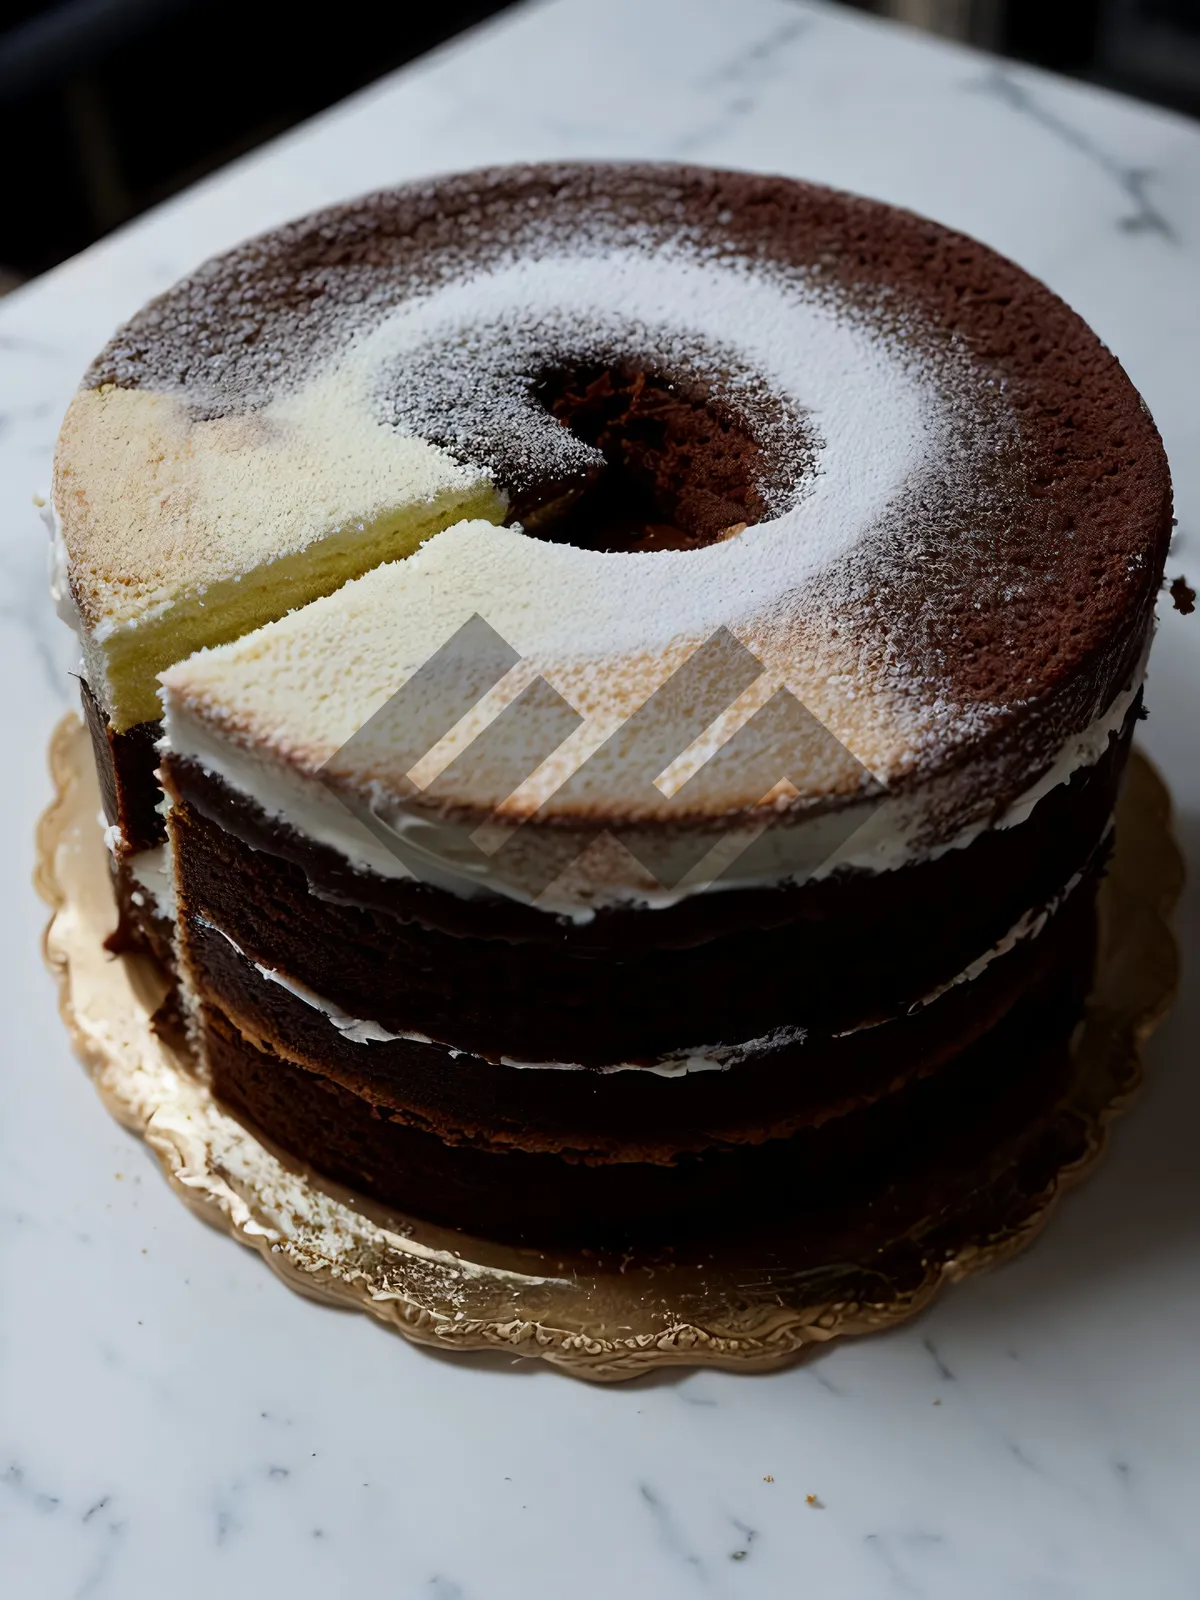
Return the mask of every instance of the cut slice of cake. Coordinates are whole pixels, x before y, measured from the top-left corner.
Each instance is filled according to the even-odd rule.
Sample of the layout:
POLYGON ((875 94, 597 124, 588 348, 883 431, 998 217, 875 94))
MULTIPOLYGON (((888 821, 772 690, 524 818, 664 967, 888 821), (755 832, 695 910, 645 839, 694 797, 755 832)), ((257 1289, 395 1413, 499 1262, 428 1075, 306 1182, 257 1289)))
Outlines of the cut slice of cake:
POLYGON ((78 617, 89 686, 117 734, 159 717, 157 673, 197 649, 230 640, 326 593, 381 562, 406 556, 426 538, 465 516, 501 519, 506 502, 485 473, 458 465, 440 448, 390 427, 335 375, 257 409, 207 416, 192 397, 107 384, 78 392, 64 422, 56 458, 54 493, 62 563, 78 617))

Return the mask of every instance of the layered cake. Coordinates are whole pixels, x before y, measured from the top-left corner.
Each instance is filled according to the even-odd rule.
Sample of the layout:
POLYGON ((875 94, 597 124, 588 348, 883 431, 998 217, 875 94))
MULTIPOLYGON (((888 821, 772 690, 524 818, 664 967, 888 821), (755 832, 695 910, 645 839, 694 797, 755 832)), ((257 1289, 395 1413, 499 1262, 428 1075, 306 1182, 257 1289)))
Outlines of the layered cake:
POLYGON ((1142 683, 1172 516, 1168 471, 1151 417, 1114 357, 1050 291, 975 241, 883 204, 790 180, 676 167, 581 165, 496 169, 377 194, 270 233, 206 265, 122 328, 85 376, 58 441, 54 493, 59 601, 77 627, 123 930, 174 967, 199 1067, 223 1103, 284 1152, 378 1202, 442 1223, 518 1240, 662 1237, 807 1209, 985 1129, 1054 1090, 1091 981, 1094 904, 1142 683))

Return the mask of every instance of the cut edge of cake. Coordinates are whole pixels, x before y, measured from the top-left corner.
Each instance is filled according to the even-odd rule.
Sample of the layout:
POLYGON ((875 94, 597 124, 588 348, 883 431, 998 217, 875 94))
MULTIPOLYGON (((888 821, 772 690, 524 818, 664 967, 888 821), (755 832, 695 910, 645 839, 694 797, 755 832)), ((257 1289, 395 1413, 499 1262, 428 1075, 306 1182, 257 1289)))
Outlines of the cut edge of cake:
POLYGON ((56 453, 53 499, 59 591, 71 597, 89 681, 116 733, 160 717, 157 674, 197 650, 231 641, 327 594, 379 564, 407 557, 425 540, 466 517, 497 523, 506 514, 506 498, 486 474, 464 468, 436 446, 351 414, 319 383, 258 413, 197 420, 177 397, 140 390, 81 390, 70 405, 56 453), (121 570, 111 569, 112 550, 122 551, 121 570))

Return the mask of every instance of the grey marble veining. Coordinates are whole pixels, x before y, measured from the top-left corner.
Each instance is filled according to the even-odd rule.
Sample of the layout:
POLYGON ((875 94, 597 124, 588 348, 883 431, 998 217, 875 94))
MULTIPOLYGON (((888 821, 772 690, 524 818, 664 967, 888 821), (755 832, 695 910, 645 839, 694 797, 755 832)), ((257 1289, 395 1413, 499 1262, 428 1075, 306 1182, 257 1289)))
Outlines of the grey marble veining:
MULTIPOLYGON (((817 5, 771 0, 563 0, 511 13, 231 167, 0 304, 0 670, 6 691, 0 904, 4 1108, 0 1137, 0 1587, 13 1600, 362 1595, 414 1600, 820 1595, 827 1600, 1182 1600, 1199 1595, 1200 1364, 1200 1081, 1193 1070, 1200 1011, 1193 981, 1153 1047, 1149 1086, 1096 1178, 1065 1205, 1044 1240, 1012 1268, 961 1287, 906 1331, 833 1349, 784 1375, 749 1380, 708 1372, 596 1390, 517 1362, 429 1357, 365 1322, 297 1300, 248 1253, 200 1227, 169 1194, 144 1150, 109 1121, 69 1054, 37 948, 43 913, 29 885, 32 826, 49 793, 43 754, 50 726, 73 695, 71 643, 45 600, 45 541, 30 496, 47 483, 56 423, 86 361, 122 317, 209 253, 284 217, 380 183, 483 162, 550 156, 656 156, 788 171, 887 197, 978 235, 1046 278, 1118 352, 1158 418, 1176 472, 1180 525, 1170 570, 1200 575, 1200 131, 1181 119, 817 5)), ((1194 734, 1200 623, 1165 611, 1153 660, 1144 743, 1171 779, 1189 852, 1200 855, 1200 742, 1194 734)), ((1200 939, 1200 903, 1191 891, 1181 921, 1189 963, 1200 939)))

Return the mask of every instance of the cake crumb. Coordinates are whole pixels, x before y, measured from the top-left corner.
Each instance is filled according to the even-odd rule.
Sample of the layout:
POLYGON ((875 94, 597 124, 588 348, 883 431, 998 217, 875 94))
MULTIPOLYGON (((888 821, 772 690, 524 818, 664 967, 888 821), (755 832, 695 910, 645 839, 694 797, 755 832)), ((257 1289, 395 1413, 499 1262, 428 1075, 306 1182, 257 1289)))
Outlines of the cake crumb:
POLYGON ((1181 615, 1188 615, 1194 612, 1196 603, 1196 590, 1188 582, 1185 576, 1181 574, 1170 583, 1169 591, 1174 607, 1181 615))

